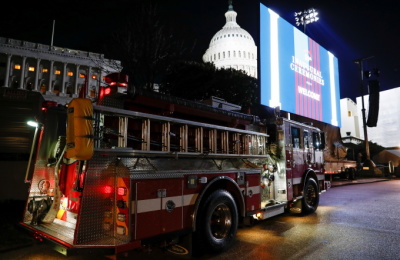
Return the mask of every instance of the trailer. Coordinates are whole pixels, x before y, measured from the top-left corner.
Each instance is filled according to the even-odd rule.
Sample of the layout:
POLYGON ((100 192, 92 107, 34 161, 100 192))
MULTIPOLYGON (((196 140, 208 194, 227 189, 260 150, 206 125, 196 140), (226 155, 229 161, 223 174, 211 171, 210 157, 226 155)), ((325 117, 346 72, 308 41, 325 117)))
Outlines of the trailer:
POLYGON ((331 182, 333 178, 335 176, 337 176, 343 179, 355 180, 357 177, 357 163, 356 161, 346 160, 335 160, 333 161, 325 161, 325 174, 329 176, 328 178, 331 182))

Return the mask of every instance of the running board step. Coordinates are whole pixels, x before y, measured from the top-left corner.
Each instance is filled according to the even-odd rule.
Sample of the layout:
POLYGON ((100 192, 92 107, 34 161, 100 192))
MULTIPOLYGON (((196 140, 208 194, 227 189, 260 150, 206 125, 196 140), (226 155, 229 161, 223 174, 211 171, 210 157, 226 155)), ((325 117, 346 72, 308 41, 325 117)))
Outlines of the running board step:
POLYGON ((261 220, 269 218, 280 214, 284 213, 284 209, 286 205, 286 203, 281 203, 283 204, 276 204, 265 208, 254 216, 256 216, 256 219, 261 220))

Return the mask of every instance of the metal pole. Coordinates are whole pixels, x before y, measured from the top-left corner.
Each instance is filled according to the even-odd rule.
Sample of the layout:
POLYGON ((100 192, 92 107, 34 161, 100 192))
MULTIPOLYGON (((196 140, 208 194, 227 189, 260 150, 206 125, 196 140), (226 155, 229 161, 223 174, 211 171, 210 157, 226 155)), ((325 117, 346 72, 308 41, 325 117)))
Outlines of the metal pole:
POLYGON ((360 89, 361 93, 362 109, 362 115, 363 127, 365 146, 366 156, 366 160, 369 161, 370 161, 370 153, 368 137, 367 131, 366 118, 365 112, 364 97, 364 84, 363 79, 364 81, 363 72, 364 74, 363 67, 363 61, 368 59, 373 58, 373 56, 369 56, 371 57, 363 58, 353 61, 357 64, 358 64, 360 71, 360 89))
POLYGON ((52 34, 51 39, 51 48, 53 45, 54 34, 55 24, 55 20, 53 20, 52 34))

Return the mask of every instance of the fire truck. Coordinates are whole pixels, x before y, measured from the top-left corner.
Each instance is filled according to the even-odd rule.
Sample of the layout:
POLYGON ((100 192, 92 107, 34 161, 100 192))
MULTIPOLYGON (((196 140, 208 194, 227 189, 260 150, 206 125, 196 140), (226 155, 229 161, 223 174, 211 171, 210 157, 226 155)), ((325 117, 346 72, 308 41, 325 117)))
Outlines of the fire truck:
POLYGON ((226 251, 233 244, 239 224, 248 224, 255 220, 263 220, 285 212, 304 214, 312 213, 318 208, 320 194, 328 189, 331 183, 324 178, 322 131, 315 127, 286 119, 278 115, 268 118, 222 109, 153 92, 126 94, 126 78, 114 74, 106 77, 108 85, 100 89, 98 99, 94 101, 83 97, 73 99, 66 105, 46 106, 42 122, 37 122, 37 137, 34 142, 26 179, 30 186, 21 226, 33 233, 37 238, 51 242, 56 250, 66 255, 75 252, 100 252, 106 254, 115 254, 157 243, 170 245, 184 241, 192 241, 184 250, 201 247, 214 252, 226 251))

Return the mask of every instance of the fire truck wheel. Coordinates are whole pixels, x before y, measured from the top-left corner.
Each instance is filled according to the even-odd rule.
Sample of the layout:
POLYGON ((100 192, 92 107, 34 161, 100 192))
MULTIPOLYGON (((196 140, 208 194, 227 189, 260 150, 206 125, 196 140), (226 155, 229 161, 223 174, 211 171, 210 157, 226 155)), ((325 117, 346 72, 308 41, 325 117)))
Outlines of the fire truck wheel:
POLYGON ((316 182, 313 178, 309 178, 306 182, 303 193, 302 209, 302 213, 305 214, 309 214, 315 212, 319 204, 319 196, 318 187, 316 182))
POLYGON ((349 175, 349 179, 352 180, 356 180, 357 179, 356 174, 356 170, 354 168, 350 168, 349 171, 350 172, 349 175))
POLYGON ((200 208, 197 229, 199 233, 198 237, 200 241, 197 242, 202 242, 213 252, 219 253, 228 249, 234 241, 236 235, 238 224, 238 213, 236 204, 231 194, 225 190, 216 190, 209 196, 201 208, 200 208))

